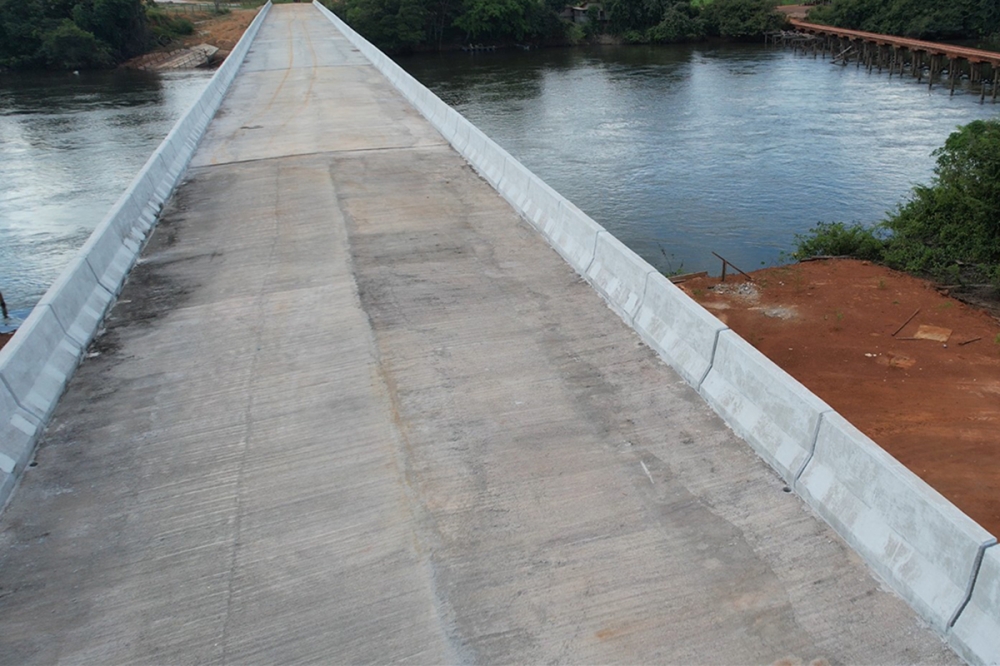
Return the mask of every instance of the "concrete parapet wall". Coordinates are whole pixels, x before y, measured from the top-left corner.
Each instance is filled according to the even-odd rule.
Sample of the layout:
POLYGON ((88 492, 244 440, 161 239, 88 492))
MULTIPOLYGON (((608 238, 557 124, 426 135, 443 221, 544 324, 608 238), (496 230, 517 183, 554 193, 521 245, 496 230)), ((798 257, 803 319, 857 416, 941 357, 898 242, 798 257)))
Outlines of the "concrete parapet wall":
POLYGON ((811 454, 819 430, 821 414, 832 412, 831 408, 732 330, 720 332, 711 370, 700 387, 700 393, 740 436, 791 485, 811 454))
POLYGON ((950 633, 949 640, 958 653, 971 663, 978 664, 1000 664, 1000 614, 997 609, 1000 609, 1000 546, 992 546, 985 550, 972 595, 968 604, 959 616, 950 633))
POLYGON ((25 466, 29 463, 37 439, 115 296, 119 293, 156 218, 185 171, 204 132, 213 117, 271 6, 264 6, 223 65, 217 71, 200 97, 177 123, 85 243, 76 258, 63 271, 0 354, 0 507, 6 502, 25 466))
POLYGON ((829 522, 902 596, 940 631, 945 632, 962 610, 975 578, 982 550, 996 542, 995 538, 838 414, 831 412, 823 415, 813 455, 795 486, 807 503, 829 522))
POLYGON ((953 643, 961 654, 972 662, 997 663, 1000 653, 1000 557, 993 537, 834 412, 830 407, 732 331, 480 131, 315 0, 316 5, 354 45, 499 193, 600 293, 607 303, 725 419, 794 489, 865 558, 869 566, 953 643))
POLYGON ((647 274, 647 282, 642 300, 635 316, 633 326, 640 336, 694 388, 699 388, 712 367, 719 334, 729 328, 694 301, 662 274, 654 270, 647 274))
POLYGON ((628 323, 632 324, 642 302, 646 290, 647 278, 650 274, 656 272, 654 268, 603 228, 598 234, 592 261, 586 271, 587 279, 603 296, 613 310, 628 323))

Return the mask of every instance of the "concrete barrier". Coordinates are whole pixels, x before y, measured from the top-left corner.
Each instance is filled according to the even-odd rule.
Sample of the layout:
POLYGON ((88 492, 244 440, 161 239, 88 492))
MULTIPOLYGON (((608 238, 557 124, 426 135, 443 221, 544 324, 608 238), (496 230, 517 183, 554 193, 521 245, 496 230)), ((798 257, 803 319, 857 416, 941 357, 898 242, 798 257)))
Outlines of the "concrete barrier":
POLYGON ((0 352, 0 377, 11 392, 18 405, 44 424, 53 410, 56 402, 77 364, 82 353, 82 347, 65 333, 51 308, 47 306, 36 306, 15 335, 0 352))
POLYGON ((949 633, 949 642, 963 658, 973 664, 1000 664, 1000 612, 996 609, 1000 609, 1000 546, 992 546, 985 550, 972 593, 969 601, 949 633))
POLYGON ((691 299, 659 272, 648 272, 642 301, 633 319, 633 325, 644 341, 672 366, 689 384, 696 388, 701 385, 712 366, 718 335, 728 329, 724 324, 691 299))
MULTIPOLYGON (((22 471, 28 463, 39 428, 39 420, 19 406, 8 387, 0 380, 0 413, 5 417, 0 423, 0 498, 9 497, 22 471)), ((1 507, 4 500, 0 499, 1 507)))
POLYGON ((185 171, 202 136, 238 70, 271 5, 265 4, 223 65, 217 71, 200 97, 176 124, 85 243, 76 259, 63 271, 0 354, 0 506, 6 502, 33 451, 34 445, 83 353, 94 336, 114 296, 119 292, 155 219, 185 171))
POLYGON ((84 258, 77 256, 61 274, 36 307, 46 307, 50 308, 68 337, 81 349, 86 349, 103 318, 104 313, 113 299, 113 294, 101 285, 91 267, 84 258))
POLYGON ((656 270, 607 231, 603 230, 597 236, 593 259, 586 273, 587 279, 604 298, 616 313, 631 325, 635 315, 641 305, 647 282, 647 277, 656 270))
POLYGON ((580 275, 584 275, 593 260, 598 234, 606 230, 564 198, 560 203, 555 215, 547 215, 543 218, 540 229, 551 245, 580 275))
POLYGON ((995 538, 873 442, 839 414, 828 412, 823 415, 813 455, 798 481, 797 489, 805 500, 902 596, 940 631, 944 632, 961 611, 972 585, 981 549, 996 542, 995 538))
POLYGON ((811 454, 818 432, 821 415, 833 411, 830 407, 733 331, 720 332, 712 368, 700 387, 700 393, 740 436, 791 485, 811 454))
POLYGON ((314 0, 315 4, 485 179, 582 275, 586 277, 621 317, 630 322, 646 343, 668 362, 793 488, 801 488, 806 500, 862 554, 876 571, 943 633, 958 616, 952 636, 957 649, 973 661, 996 661, 998 590, 996 552, 991 551, 983 566, 983 576, 963 614, 957 615, 968 595, 978 556, 992 537, 843 420, 830 407, 719 321, 452 109, 441 109, 442 102, 344 23, 314 0))

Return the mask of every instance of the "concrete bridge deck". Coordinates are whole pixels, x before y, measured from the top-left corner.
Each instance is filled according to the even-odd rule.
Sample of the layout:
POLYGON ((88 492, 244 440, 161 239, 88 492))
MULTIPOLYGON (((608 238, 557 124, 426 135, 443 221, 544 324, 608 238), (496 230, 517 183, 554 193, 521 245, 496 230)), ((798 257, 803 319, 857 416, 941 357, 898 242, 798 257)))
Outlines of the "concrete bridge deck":
POLYGON ((823 659, 833 663, 950 663, 958 660, 900 599, 882 588, 862 563, 706 406, 404 101, 315 8, 281 4, 270 13, 239 76, 96 345, 75 376, 0 526, 0 663, 380 662, 751 663, 823 659))

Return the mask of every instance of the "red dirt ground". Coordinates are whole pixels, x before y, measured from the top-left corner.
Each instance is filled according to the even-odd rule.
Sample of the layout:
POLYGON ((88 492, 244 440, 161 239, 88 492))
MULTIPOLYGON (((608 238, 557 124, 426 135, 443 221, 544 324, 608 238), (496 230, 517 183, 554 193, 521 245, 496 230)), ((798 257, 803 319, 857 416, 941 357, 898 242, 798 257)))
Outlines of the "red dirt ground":
POLYGON ((1000 321, 936 290, 931 283, 866 262, 839 259, 796 264, 753 272, 754 288, 742 276, 720 285, 718 278, 699 278, 684 282, 681 287, 753 345, 833 407, 896 458, 992 533, 1000 535, 1000 321), (921 325, 952 329, 947 342, 913 338, 921 325), (893 334, 917 309, 919 313, 894 338, 893 334))

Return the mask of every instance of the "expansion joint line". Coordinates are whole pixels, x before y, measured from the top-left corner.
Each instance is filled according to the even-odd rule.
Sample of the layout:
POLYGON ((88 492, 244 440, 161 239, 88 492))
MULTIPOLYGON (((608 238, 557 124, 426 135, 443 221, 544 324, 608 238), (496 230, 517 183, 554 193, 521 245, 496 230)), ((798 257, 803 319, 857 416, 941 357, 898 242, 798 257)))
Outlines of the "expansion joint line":
POLYGON ((792 482, 793 487, 798 484, 799 479, 813 458, 821 426, 826 415, 835 411, 831 409, 820 413, 815 426, 811 437, 811 441, 807 455, 793 477, 792 482))
POLYGON ((947 623, 947 629, 951 629, 956 623, 967 606, 971 599, 985 553, 986 549, 998 546, 995 537, 992 543, 984 543, 979 546, 965 594, 963 599, 947 623))
POLYGON ((590 260, 583 272, 583 277, 586 279, 593 264, 596 259, 596 248, 600 235, 608 233, 604 228, 595 235, 595 239, 590 260))

